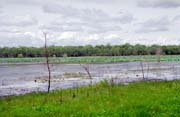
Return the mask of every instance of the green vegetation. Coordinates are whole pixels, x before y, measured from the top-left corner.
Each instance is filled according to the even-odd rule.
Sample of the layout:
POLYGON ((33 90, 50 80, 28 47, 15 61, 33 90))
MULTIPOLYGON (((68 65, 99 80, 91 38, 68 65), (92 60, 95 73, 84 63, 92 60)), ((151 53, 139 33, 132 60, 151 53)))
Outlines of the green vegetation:
MULTIPOLYGON (((157 61, 158 59, 158 57, 157 56, 153 56, 149 55, 150 56, 103 56, 87 57, 59 57, 53 58, 55 57, 50 58, 50 62, 55 63, 80 63, 78 62, 85 63, 104 63, 121 62, 128 62, 141 61, 157 61)), ((0 63, 13 63, 30 62, 44 62, 45 60, 45 58, 0 58, 0 63)), ((180 56, 176 55, 162 55, 160 58, 161 61, 180 61, 180 56)))
POLYGON ((131 83, 128 85, 121 85, 123 84, 115 85, 110 85, 106 82, 102 82, 96 85, 88 87, 83 87, 71 89, 68 89, 50 92, 49 94, 45 93, 34 93, 28 94, 21 96, 17 96, 5 97, 0 99, 0 117, 13 116, 58 116, 65 117, 63 116, 71 117, 106 116, 112 117, 126 116, 148 117, 150 116, 157 117, 161 116, 165 117, 174 116, 180 116, 180 81, 163 81, 161 82, 139 82, 131 83))
MULTIPOLYGON (((180 53, 180 45, 162 46, 156 45, 148 46, 142 45, 136 44, 138 45, 123 44, 125 45, 101 45, 93 46, 89 45, 83 46, 52 46, 48 47, 48 50, 49 56, 54 57, 69 57, 88 56, 120 56, 139 55, 156 55, 157 53, 165 55, 179 55, 180 53)), ((44 49, 43 47, 39 48, 33 47, 11 47, 13 48, 3 47, 5 48, 0 48, 0 58, 11 58, 16 57, 14 58, 21 57, 44 57, 44 49)))

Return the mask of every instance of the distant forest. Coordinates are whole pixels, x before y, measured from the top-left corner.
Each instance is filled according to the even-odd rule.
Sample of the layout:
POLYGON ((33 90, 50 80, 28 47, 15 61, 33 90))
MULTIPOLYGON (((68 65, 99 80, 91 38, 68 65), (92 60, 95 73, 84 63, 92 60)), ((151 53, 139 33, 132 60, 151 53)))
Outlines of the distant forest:
MULTIPOLYGON (((135 45, 126 44, 122 45, 111 45, 107 44, 109 45, 101 45, 93 46, 89 45, 83 46, 49 46, 48 49, 49 56, 54 57, 69 57, 88 56, 120 56, 139 55, 154 55, 158 54, 167 55, 180 55, 180 45, 174 45, 164 46, 154 45, 150 46, 140 45, 139 44, 135 45)), ((6 47, 2 47, 4 48, 0 48, 0 57, 44 57, 44 49, 43 47, 37 48, 39 47, 10 47, 12 48, 6 47)))

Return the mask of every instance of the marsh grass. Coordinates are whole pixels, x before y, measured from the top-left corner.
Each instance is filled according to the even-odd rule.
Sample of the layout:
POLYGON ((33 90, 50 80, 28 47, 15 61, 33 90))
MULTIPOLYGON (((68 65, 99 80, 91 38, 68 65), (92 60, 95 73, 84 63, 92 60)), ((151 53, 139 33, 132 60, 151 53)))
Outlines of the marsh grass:
MULTIPOLYGON (((52 57, 50 58, 50 62, 53 63, 85 63, 104 63, 127 62, 144 61, 157 61, 157 56, 145 55, 147 56, 97 56, 81 57, 55 57, 57 58, 52 57)), ((17 63, 25 63, 30 62, 41 63, 45 61, 45 58, 0 58, 0 63, 12 63, 10 64, 17 63)), ((162 55, 161 54, 160 61, 180 61, 180 56, 178 55, 162 55)))
POLYGON ((60 91, 53 91, 48 94, 40 92, 28 94, 20 96, 16 96, 6 97, 0 99, 0 117, 13 116, 60 116, 62 117, 67 116, 67 117, 71 116, 76 117, 80 116, 80 117, 84 116, 88 117, 89 116, 121 116, 136 116, 140 117, 149 116, 180 116, 180 81, 174 80, 176 81, 168 81, 154 82, 146 81, 131 83, 129 85, 117 84, 112 85, 105 81, 95 85, 76 88, 59 90, 60 91))
POLYGON ((85 78, 86 74, 81 72, 65 72, 63 75, 67 78, 80 78, 78 77, 82 78, 85 78))

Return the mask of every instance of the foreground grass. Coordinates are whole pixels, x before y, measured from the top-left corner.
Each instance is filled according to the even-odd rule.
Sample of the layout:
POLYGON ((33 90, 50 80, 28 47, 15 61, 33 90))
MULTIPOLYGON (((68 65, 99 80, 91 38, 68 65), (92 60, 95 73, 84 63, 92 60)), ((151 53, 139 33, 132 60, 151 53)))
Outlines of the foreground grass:
POLYGON ((8 97, 0 99, 0 117, 13 116, 57 116, 61 117, 65 116, 69 117, 70 116, 76 117, 77 116, 85 117, 90 116, 94 117, 95 116, 108 116, 110 117, 115 116, 119 117, 120 116, 139 116, 137 117, 146 116, 161 116, 165 117, 174 116, 180 116, 180 81, 165 81, 161 82, 143 82, 131 83, 128 85, 109 85, 105 82, 103 82, 94 86, 88 87, 84 87, 73 89, 68 89, 60 91, 55 91, 48 94, 44 93, 34 93, 21 96, 16 96, 8 97))
MULTIPOLYGON (((102 56, 86 57, 63 57, 65 58, 60 57, 54 58, 50 58, 50 62, 57 63, 80 63, 78 62, 85 63, 104 63, 121 62, 126 62, 143 61, 157 61, 157 56, 153 56, 149 55, 150 56, 102 56)), ((14 63, 31 62, 44 62, 45 60, 45 58, 0 58, 0 63, 14 63)), ((180 61, 180 56, 178 55, 162 55, 161 57, 161 61, 180 61)))

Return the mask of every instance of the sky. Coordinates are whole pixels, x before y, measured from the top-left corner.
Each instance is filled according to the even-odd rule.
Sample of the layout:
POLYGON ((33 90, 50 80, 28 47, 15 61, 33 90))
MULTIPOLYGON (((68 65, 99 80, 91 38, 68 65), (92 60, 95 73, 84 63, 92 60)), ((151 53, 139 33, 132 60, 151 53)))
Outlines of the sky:
POLYGON ((0 47, 9 47, 28 46, 41 47, 44 43, 43 32, 47 32, 48 45, 63 46, 72 45, 70 46, 89 45, 99 45, 104 44, 119 45, 127 43, 133 44, 138 44, 151 45, 155 44, 162 45, 180 45, 180 0, 0 0, 0 47))

